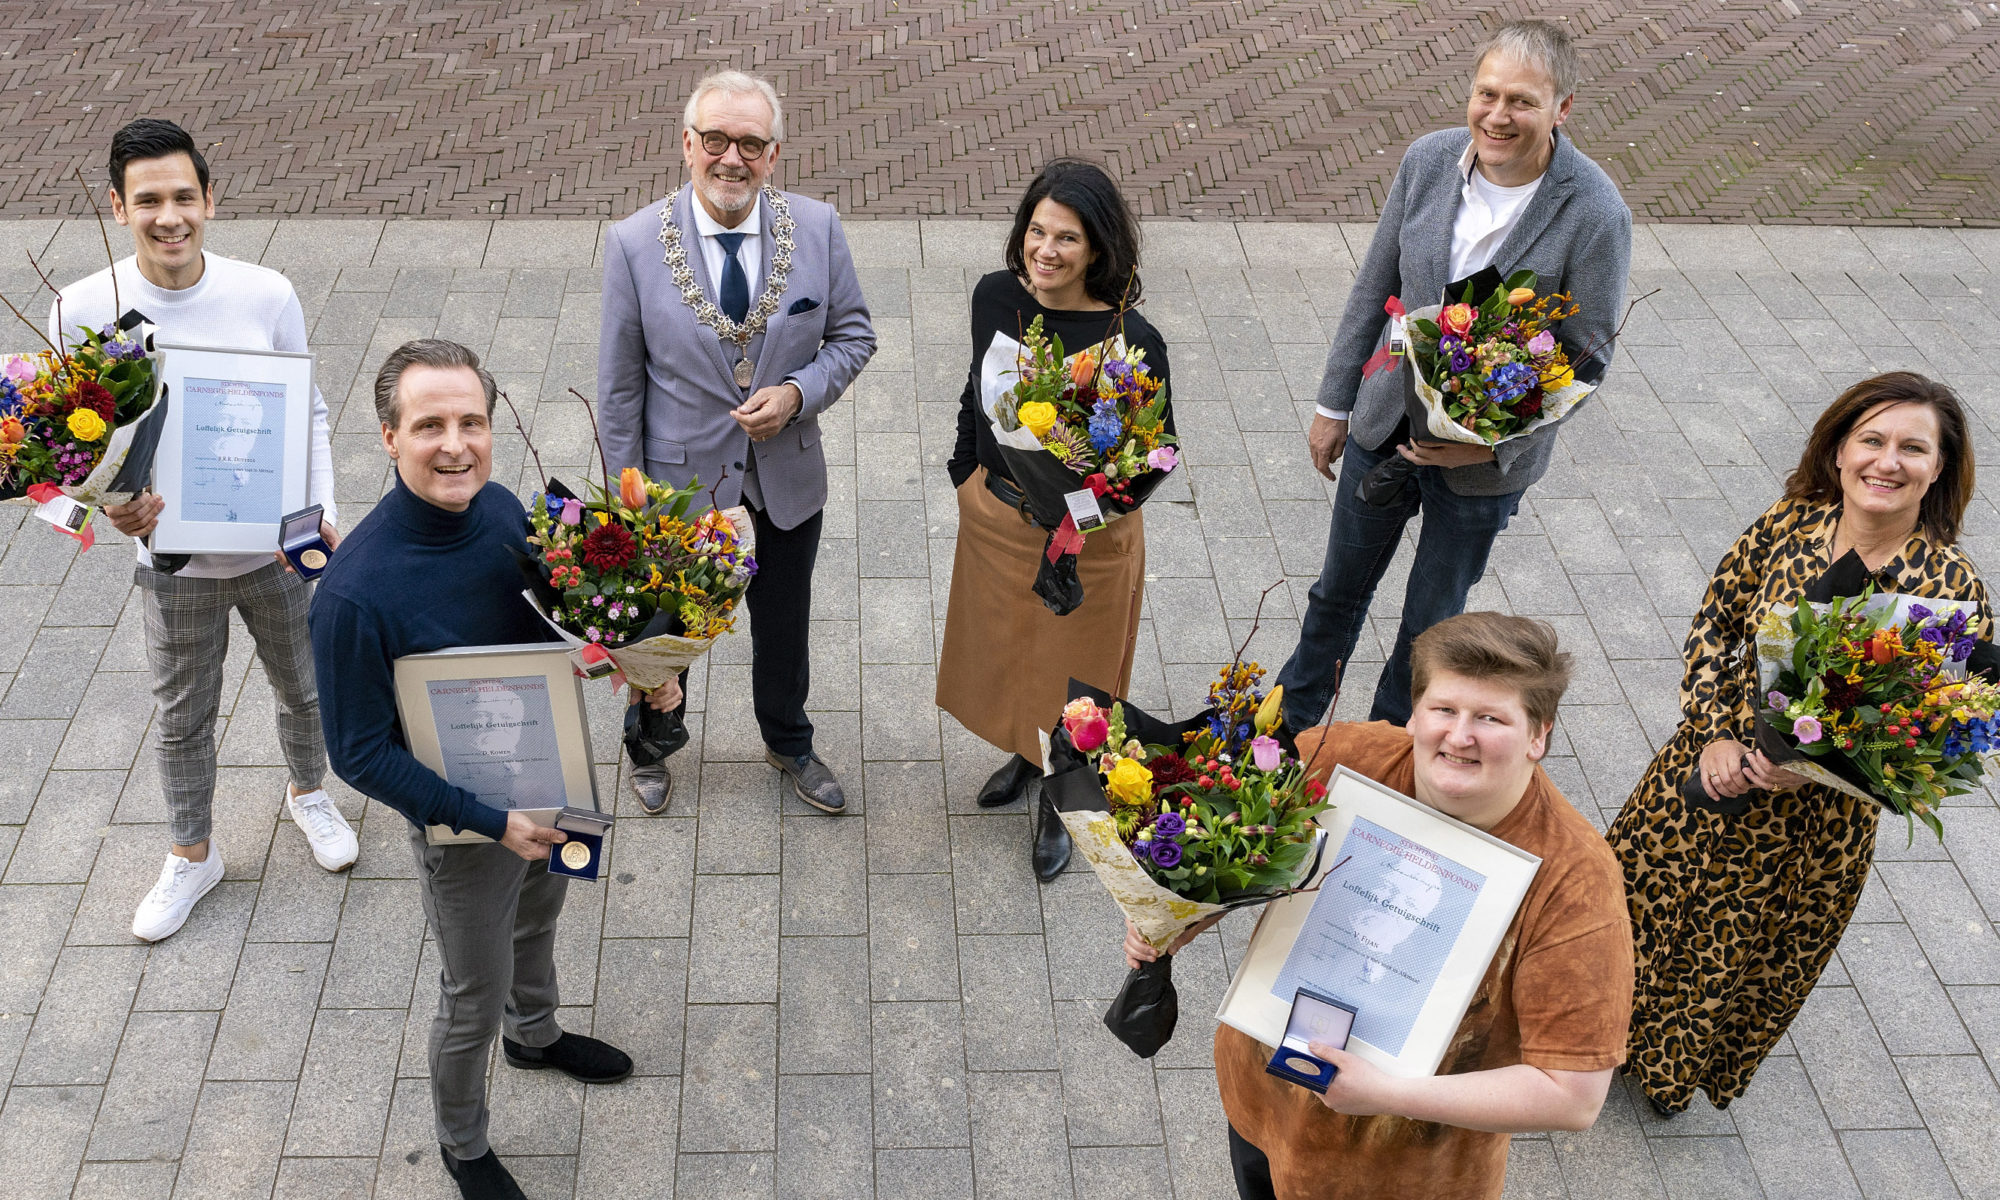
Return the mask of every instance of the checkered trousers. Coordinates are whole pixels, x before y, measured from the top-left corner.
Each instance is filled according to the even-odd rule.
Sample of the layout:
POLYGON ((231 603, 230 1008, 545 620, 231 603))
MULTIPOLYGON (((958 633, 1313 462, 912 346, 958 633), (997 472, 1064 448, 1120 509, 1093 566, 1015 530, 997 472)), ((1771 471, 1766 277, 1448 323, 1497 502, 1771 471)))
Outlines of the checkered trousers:
POLYGON ((174 845, 192 845, 209 839, 216 772, 215 726, 223 684, 231 608, 240 612, 276 696, 278 733, 292 781, 302 793, 319 787, 326 765, 308 627, 309 585, 276 561, 243 575, 225 579, 178 577, 140 565, 134 579, 144 592, 144 623, 155 698, 160 706, 157 725, 160 774, 168 806, 174 845))

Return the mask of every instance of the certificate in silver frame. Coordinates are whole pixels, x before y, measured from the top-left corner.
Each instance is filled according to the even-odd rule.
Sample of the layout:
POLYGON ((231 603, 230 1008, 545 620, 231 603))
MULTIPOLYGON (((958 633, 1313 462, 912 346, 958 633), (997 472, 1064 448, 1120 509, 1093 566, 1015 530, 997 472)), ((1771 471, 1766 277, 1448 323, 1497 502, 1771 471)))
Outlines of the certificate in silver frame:
POLYGON ((1309 987, 1357 1010, 1347 1049, 1394 1075, 1417 1078, 1434 1074, 1540 866, 1539 858, 1342 766, 1329 780, 1329 808, 1318 818, 1329 839, 1315 893, 1289 896, 1266 907, 1217 1014, 1219 1020, 1274 1048, 1281 1044, 1297 992, 1309 987))
POLYGON ((306 507, 309 491, 314 360, 312 354, 160 344, 163 382, 171 401, 154 461, 153 487, 165 504, 148 546, 158 553, 276 553, 282 516, 306 507))
MULTIPOLYGON (((419 762, 496 809, 524 812, 540 824, 551 827, 564 807, 598 811, 598 796, 582 687, 563 644, 537 644, 456 648, 395 659, 394 674, 398 714, 410 752, 419 762)), ((425 831, 430 845, 466 844, 488 841, 483 835, 432 825, 425 831)))

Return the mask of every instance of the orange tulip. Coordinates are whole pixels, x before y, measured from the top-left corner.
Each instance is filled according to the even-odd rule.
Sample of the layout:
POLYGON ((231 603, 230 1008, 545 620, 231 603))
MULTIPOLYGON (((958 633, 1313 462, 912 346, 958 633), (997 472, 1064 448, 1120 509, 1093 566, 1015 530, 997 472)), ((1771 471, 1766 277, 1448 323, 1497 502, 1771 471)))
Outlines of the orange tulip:
POLYGON ((1071 362, 1070 375, 1072 383, 1079 387, 1087 386, 1097 371, 1096 355, 1092 352, 1083 352, 1071 362))
POLYGON ((637 468, 627 467, 622 470, 620 478, 620 498, 623 505, 631 509, 640 509, 646 504, 646 479, 637 468))
POLYGON ((1884 629, 1878 631, 1869 646, 1869 656, 1871 661, 1879 665, 1885 665, 1893 661, 1900 646, 1900 640, 1892 630, 1884 629))
POLYGON ((16 445, 25 439, 25 428, 22 422, 16 417, 10 416, 0 420, 0 445, 16 445))

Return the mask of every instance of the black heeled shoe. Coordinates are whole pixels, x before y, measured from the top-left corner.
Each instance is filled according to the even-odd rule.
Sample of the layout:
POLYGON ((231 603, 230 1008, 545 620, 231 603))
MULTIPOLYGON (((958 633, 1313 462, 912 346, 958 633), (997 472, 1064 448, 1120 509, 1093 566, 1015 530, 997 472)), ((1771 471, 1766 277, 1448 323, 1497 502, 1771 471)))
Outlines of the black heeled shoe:
POLYGON ((1032 861, 1037 878, 1044 883, 1050 882, 1064 870, 1071 856, 1073 842, 1046 792, 1037 789, 1034 805, 1035 818, 1033 833, 1032 861))
POLYGON ((997 807, 1010 804, 1021 797, 1029 783, 1041 775, 1041 770, 1021 755, 1015 754, 992 775, 977 795, 977 804, 981 807, 997 807))

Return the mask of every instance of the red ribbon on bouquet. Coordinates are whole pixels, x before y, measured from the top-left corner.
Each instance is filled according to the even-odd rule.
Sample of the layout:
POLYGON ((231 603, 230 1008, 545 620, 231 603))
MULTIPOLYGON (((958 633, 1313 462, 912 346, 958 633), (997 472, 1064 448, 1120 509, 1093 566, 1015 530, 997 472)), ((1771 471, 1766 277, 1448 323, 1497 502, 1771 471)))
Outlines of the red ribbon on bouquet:
MULTIPOLYGON (((1392 369, 1397 357, 1386 342, 1373 356, 1364 363, 1362 370, 1364 379, 1384 369, 1392 369)), ((1406 316, 1406 310, 1397 297, 1391 295, 1384 304, 1384 311, 1393 318, 1402 318, 1406 316)))
POLYGON ((1077 530, 1073 516, 1066 514, 1059 526, 1053 532, 1046 553, 1047 560, 1053 565, 1063 554, 1079 554, 1085 543, 1084 535, 1077 530))
MULTIPOLYGON (((62 498, 64 494, 59 486, 51 483, 44 482, 30 486, 26 491, 26 496, 38 504, 45 504, 52 500, 62 498)), ((95 538, 93 526, 86 521, 81 531, 73 531, 51 522, 53 529, 80 542, 80 552, 89 550, 94 544, 95 538)))

